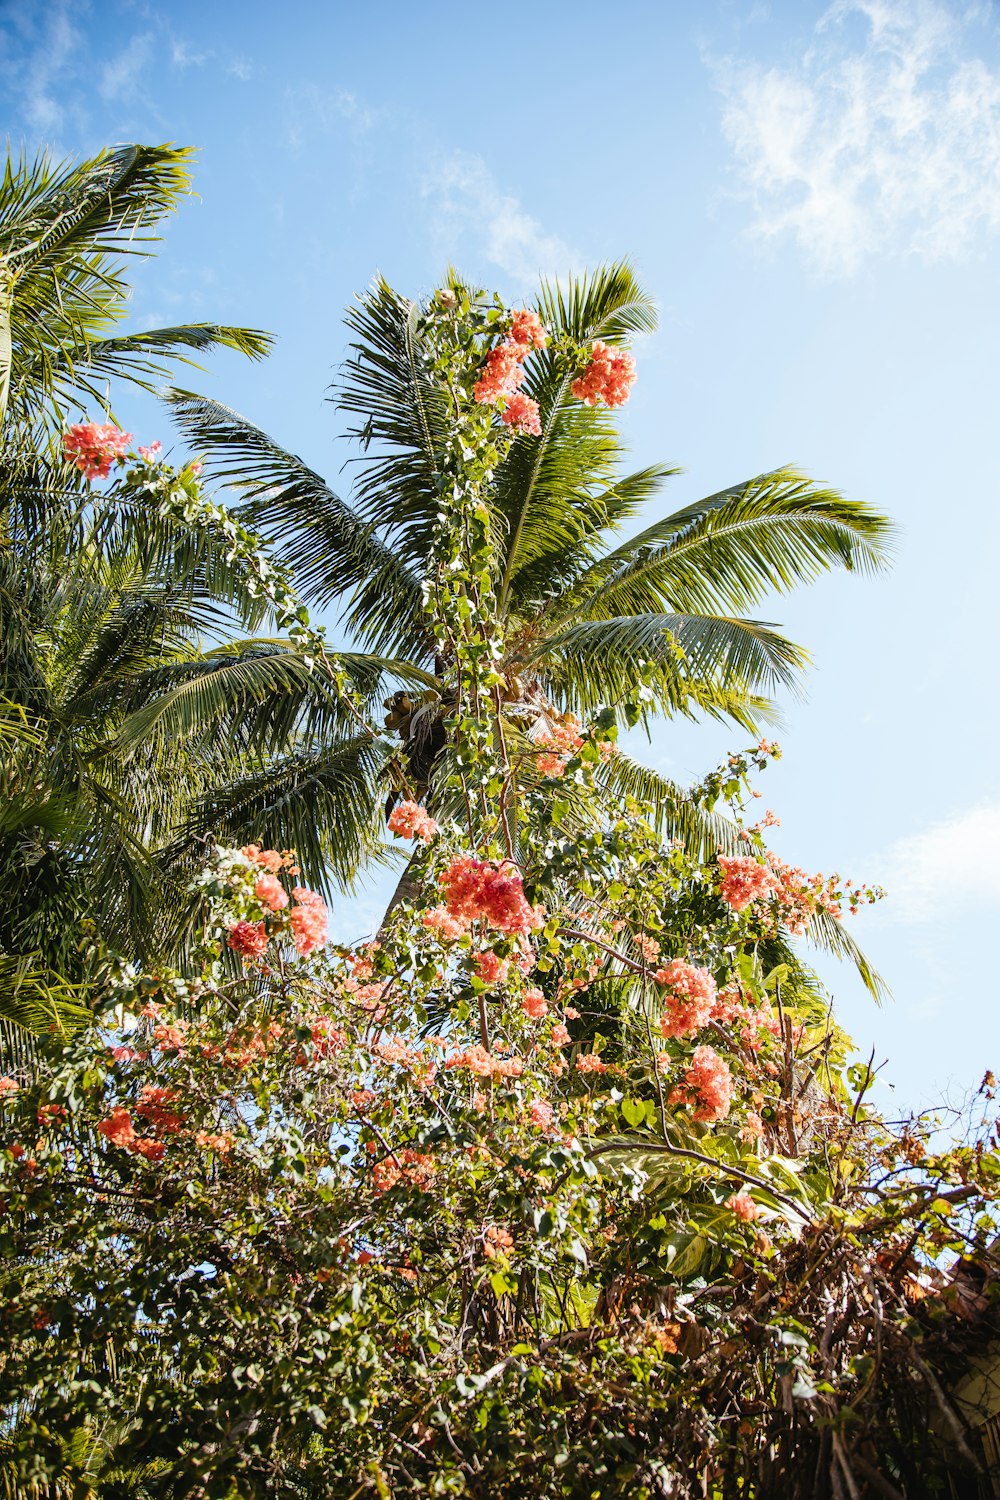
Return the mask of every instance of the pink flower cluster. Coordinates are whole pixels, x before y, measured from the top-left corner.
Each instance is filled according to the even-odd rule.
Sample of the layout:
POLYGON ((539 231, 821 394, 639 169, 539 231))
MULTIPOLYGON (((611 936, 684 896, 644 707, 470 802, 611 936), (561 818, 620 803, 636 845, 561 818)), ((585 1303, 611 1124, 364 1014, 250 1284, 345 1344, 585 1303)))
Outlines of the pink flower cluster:
POLYGON ((123 460, 132 437, 132 433, 125 433, 112 424, 81 423, 71 426, 63 436, 63 450, 65 458, 69 461, 90 480, 107 478, 114 460, 123 460))
POLYGON ((381 1195, 401 1182, 406 1182, 422 1190, 428 1190, 432 1184, 435 1168, 433 1157, 428 1153, 421 1153, 406 1147, 398 1157, 390 1157, 374 1166, 373 1175, 376 1193, 381 1195))
POLYGON ((553 1107, 548 1101, 535 1099, 530 1106, 530 1122, 533 1127, 540 1130, 547 1131, 551 1129, 554 1117, 553 1107))
POLYGON ((430 841, 438 832, 438 825, 419 804, 409 800, 401 803, 393 809, 388 819, 388 827, 393 834, 401 837, 421 839, 425 843, 430 841))
POLYGON ((488 353, 485 370, 473 389, 474 399, 481 404, 494 404, 502 400, 506 402, 501 421, 522 433, 537 435, 541 433, 538 403, 518 392, 524 376, 523 362, 535 349, 545 347, 546 335, 538 315, 528 308, 513 312, 511 328, 507 338, 488 353))
POLYGON ((523 1073, 524 1065, 523 1060, 517 1057, 500 1058, 489 1052, 479 1043, 455 1052, 445 1059, 444 1065, 446 1069, 467 1069, 478 1077, 519 1077, 523 1073))
POLYGON ((260 957, 267 949, 269 939, 263 921, 256 924, 245 921, 238 921, 227 930, 227 945, 244 959, 252 959, 260 957))
POLYGON ((716 987, 712 974, 706 969, 686 963, 679 959, 674 959, 656 971, 654 978, 670 992, 664 998, 664 1012, 661 1019, 661 1035, 665 1037, 678 1037, 700 1030, 711 1019, 716 997, 716 987))
POLYGON ((695 1048, 691 1061, 680 1082, 670 1093, 668 1102, 672 1105, 682 1104, 692 1106, 692 1119, 706 1123, 713 1123, 725 1119, 729 1112, 733 1087, 732 1076, 728 1065, 710 1046, 701 1045, 695 1048))
MULTIPOLYGON (((543 916, 540 908, 531 906, 524 897, 522 875, 509 864, 496 865, 467 855, 455 858, 439 877, 448 915, 466 931, 473 921, 480 920, 496 930, 506 934, 525 934, 542 926, 543 916)), ((428 913, 424 920, 427 925, 432 914, 428 913)))
POLYGON ((500 958, 493 950, 489 950, 473 955, 473 962, 477 973, 484 983, 491 985, 502 982, 506 979, 511 959, 500 958))
POLYGON ((726 1201, 726 1206, 741 1220, 746 1223, 752 1223, 759 1215, 760 1210, 749 1193, 744 1189, 731 1195, 726 1201))
POLYGON ((262 906, 271 911, 277 911, 287 907, 289 899, 285 889, 275 875, 269 873, 265 873, 257 879, 255 886, 255 896, 262 906))
POLYGON ((318 894, 302 887, 294 887, 292 894, 296 904, 290 913, 289 920, 297 950, 301 955, 306 956, 326 942, 328 913, 325 903, 318 894))
POLYGON ((522 1010, 529 1018, 539 1020, 544 1018, 548 1012, 548 1005, 543 992, 537 988, 530 988, 525 991, 522 1001, 522 1010))
POLYGON ((177 1098, 177 1091, 149 1084, 140 1091, 134 1112, 154 1133, 150 1136, 141 1136, 136 1132, 132 1114, 125 1106, 116 1106, 108 1117, 98 1123, 97 1129, 112 1145, 142 1156, 150 1162, 159 1162, 165 1154, 165 1143, 162 1137, 176 1135, 182 1128, 182 1117, 169 1107, 177 1098))
POLYGON ((535 744, 544 748, 536 757, 537 768, 542 775, 558 779, 562 777, 567 762, 571 757, 583 744, 583 739, 579 731, 579 722, 573 718, 569 718, 566 722, 553 725, 552 730, 535 738, 535 744))
POLYGON ((517 392, 509 396, 501 415, 502 423, 525 435, 540 436, 542 431, 538 403, 523 393, 517 392))
POLYGON ((271 849, 262 849, 259 845, 251 844, 242 847, 240 851, 248 860, 275 875, 285 868, 291 874, 295 876, 298 872, 295 852, 291 850, 279 851, 271 849))
POLYGON ((620 407, 627 400, 636 378, 635 359, 627 351, 609 346, 599 340, 592 345, 590 361, 585 371, 571 385, 572 394, 587 406, 594 406, 601 399, 608 408, 620 407))
POLYGON ((779 883, 770 869, 753 857, 729 857, 719 854, 718 861, 723 876, 720 888, 721 897, 734 911, 741 912, 753 902, 762 901, 779 889, 779 883))

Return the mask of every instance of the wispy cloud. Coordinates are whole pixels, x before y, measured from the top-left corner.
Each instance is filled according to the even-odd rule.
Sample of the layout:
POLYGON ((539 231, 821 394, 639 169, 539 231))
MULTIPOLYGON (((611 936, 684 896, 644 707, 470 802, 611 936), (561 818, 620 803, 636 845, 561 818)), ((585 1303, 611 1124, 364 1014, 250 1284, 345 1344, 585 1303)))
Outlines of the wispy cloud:
POLYGON ((976 41, 997 40, 983 7, 952 10, 934 0, 839 0, 822 16, 802 56, 794 66, 768 67, 745 57, 728 59, 716 72, 724 97, 723 130, 739 160, 745 190, 755 205, 752 233, 762 240, 794 239, 817 269, 833 276, 853 273, 871 255, 914 255, 928 262, 962 258, 984 234, 1000 227, 1000 68, 980 56, 976 41))
POLYGON ((580 267, 583 258, 563 239, 546 231, 523 207, 515 196, 504 191, 480 156, 458 151, 439 160, 433 172, 425 177, 421 190, 432 211, 432 231, 445 256, 457 257, 465 244, 474 254, 518 281, 533 281, 539 275, 564 274, 580 267))
POLYGON ((986 804, 899 841, 889 850, 881 877, 888 888, 890 899, 887 915, 905 922, 925 923, 932 919, 939 921, 942 915, 960 910, 972 915, 986 911, 1000 912, 1000 805, 986 804))
POLYGON ((61 129, 65 114, 65 92, 62 86, 67 72, 72 70, 83 40, 73 21, 73 7, 68 0, 57 0, 42 15, 32 16, 19 8, 0 7, 0 33, 5 33, 7 62, 3 69, 22 118, 30 130, 50 137, 61 129))
POLYGON ((153 37, 150 33, 135 34, 123 49, 103 67, 97 89, 104 100, 110 102, 127 102, 137 97, 142 73, 152 53, 153 37))

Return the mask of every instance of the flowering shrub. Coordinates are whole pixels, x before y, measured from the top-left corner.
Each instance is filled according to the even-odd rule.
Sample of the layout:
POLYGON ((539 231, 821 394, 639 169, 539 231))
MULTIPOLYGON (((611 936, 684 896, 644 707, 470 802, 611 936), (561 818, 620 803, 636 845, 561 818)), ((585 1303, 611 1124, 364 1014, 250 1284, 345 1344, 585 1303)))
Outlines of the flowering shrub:
MULTIPOLYGON (((564 360, 579 400, 620 405, 635 375, 624 350, 553 349, 534 313, 469 304, 451 288, 427 310, 423 331, 452 406, 438 481, 442 515, 427 596, 428 628, 451 675, 455 766, 447 815, 404 800, 389 819, 394 834, 415 839, 416 900, 398 906, 372 944, 332 945, 322 898, 301 886, 292 850, 213 847, 194 882, 200 934, 182 971, 138 971, 109 957, 93 990, 94 1026, 0 1078, 0 1280, 7 1344, 0 1375, 7 1468, 24 1494, 58 1483, 91 1493, 99 1449, 109 1484, 147 1495, 749 1496, 765 1472, 789 1498, 862 1491, 873 1468, 885 1493, 932 1493, 955 1459, 929 1441, 926 1411, 973 1318, 955 1313, 965 1267, 981 1265, 997 1226, 990 1205, 1000 1181, 987 1083, 977 1133, 946 1147, 920 1119, 889 1127, 869 1104, 870 1069, 859 1068, 789 938, 819 932, 870 893, 786 867, 743 819, 752 768, 763 769, 776 746, 739 753, 691 794, 695 805, 729 800, 745 856, 664 845, 639 804, 598 791, 595 773, 619 729, 615 710, 512 753, 499 722, 503 677, 495 668, 487 493, 499 443, 531 441, 506 421, 530 357, 564 360), (532 786, 516 799, 519 757, 557 760, 532 786)), ((192 466, 172 478, 155 459, 140 458, 133 482, 196 525, 221 526, 315 661, 339 679, 283 579, 253 561, 252 539, 200 493, 192 466)))
POLYGON ((63 436, 63 449, 65 458, 84 474, 88 480, 108 478, 113 462, 124 462, 132 434, 122 432, 112 424, 81 423, 70 427, 63 436))

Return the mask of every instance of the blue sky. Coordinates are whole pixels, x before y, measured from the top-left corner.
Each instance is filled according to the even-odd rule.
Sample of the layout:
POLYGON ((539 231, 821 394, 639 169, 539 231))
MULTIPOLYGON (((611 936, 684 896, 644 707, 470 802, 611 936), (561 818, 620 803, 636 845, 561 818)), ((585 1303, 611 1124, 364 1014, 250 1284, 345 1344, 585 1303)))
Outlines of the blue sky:
MULTIPOLYGON (((873 1045, 901 1104, 920 1104, 975 1083, 1000 1054, 990 936, 1000 913, 1000 792, 996 786, 997 492, 998 234, 1000 223, 1000 11, 959 0, 866 0, 831 5, 720 0, 523 2, 487 11, 456 3, 172 3, 0 1, 0 92, 10 141, 72 155, 124 140, 197 145, 196 196, 180 209, 158 259, 136 270, 135 326, 201 319, 249 323, 279 335, 275 356, 253 368, 228 355, 187 381, 246 412, 336 482, 347 452, 325 394, 344 350, 341 310, 377 269, 411 296, 432 290, 448 259, 514 300, 529 294, 535 277, 629 255, 660 306, 660 331, 637 347, 640 379, 623 419, 637 465, 657 460, 685 466, 665 502, 673 507, 786 461, 886 510, 899 524, 894 568, 879 580, 836 575, 763 611, 813 653, 802 699, 783 702, 783 761, 766 775, 765 800, 783 819, 774 846, 795 863, 885 884, 890 900, 852 926, 893 987, 895 1001, 879 1012, 847 969, 822 963, 842 1018, 866 1054, 873 1045)), ((664 723, 645 754, 678 778, 696 777, 744 737, 721 728, 664 723)), ((338 909, 340 933, 364 929, 380 904, 377 888, 338 909)), ((141 440, 170 434, 151 402, 118 408, 141 440)))

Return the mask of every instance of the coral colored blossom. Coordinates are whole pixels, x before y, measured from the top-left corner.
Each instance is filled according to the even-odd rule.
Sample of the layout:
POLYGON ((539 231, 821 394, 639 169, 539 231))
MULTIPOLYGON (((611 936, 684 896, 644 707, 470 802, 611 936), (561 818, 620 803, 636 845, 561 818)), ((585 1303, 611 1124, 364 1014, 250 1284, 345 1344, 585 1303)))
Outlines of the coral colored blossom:
POLYGON ((661 1035, 665 1037, 682 1036, 701 1029, 710 1020, 716 996, 716 988, 713 975, 707 970, 675 958, 657 970, 654 977, 669 992, 664 997, 664 1011, 661 1021, 661 1035))
POLYGON ((316 1056, 325 1058, 336 1056, 347 1044, 347 1036, 343 1029, 335 1025, 331 1018, 318 1015, 305 1018, 304 1024, 309 1027, 312 1042, 316 1056))
POLYGON ((608 1070, 607 1066, 596 1053, 586 1053, 577 1057, 576 1062, 577 1071, 584 1074, 589 1073, 601 1074, 608 1070))
POLYGON ((538 1020, 542 1019, 548 1014, 548 1005, 543 992, 537 988, 531 988, 526 990, 522 999, 522 1010, 529 1018, 538 1020))
POLYGON ((486 1258, 492 1259, 499 1255, 506 1255, 513 1249, 514 1241, 508 1231, 498 1226, 491 1226, 485 1231, 483 1249, 486 1258))
POLYGON ((724 1119, 729 1113, 733 1085, 732 1076, 727 1063, 710 1046, 702 1045, 695 1048, 691 1061, 680 1083, 670 1092, 669 1101, 670 1105, 681 1104, 692 1106, 692 1119, 711 1124, 724 1119))
POLYGON ((373 1175, 376 1193, 380 1195, 401 1182, 406 1182, 424 1191, 429 1190, 433 1182, 436 1165, 431 1155, 407 1147, 396 1157, 390 1157, 374 1166, 373 1175))
POLYGON ((122 1106, 117 1106, 109 1116, 98 1123, 97 1130, 114 1145, 127 1149, 133 1146, 137 1138, 129 1111, 122 1106))
POLYGON ((240 852, 249 860, 275 875, 286 866, 286 855, 274 850, 263 850, 259 845, 251 844, 241 848, 240 852))
POLYGON ((534 349, 543 349, 547 342, 547 334, 539 316, 533 309, 520 309, 513 312, 509 338, 512 344, 520 346, 527 353, 534 349))
POLYGON ((137 450, 140 457, 148 464, 152 464, 158 461, 158 456, 162 449, 162 443, 158 440, 147 446, 139 446, 137 450))
POLYGON ((107 477, 114 461, 124 457, 132 437, 132 433, 125 433, 112 424, 81 423, 71 426, 63 436, 63 450, 65 458, 69 461, 90 480, 107 477))
POLYGON ((759 1215, 760 1210, 749 1193, 745 1189, 731 1195, 726 1201, 726 1205, 738 1218, 747 1223, 753 1222, 759 1215))
POLYGON ((283 909, 288 905, 289 899, 288 895, 281 883, 274 874, 266 873, 257 878, 254 889, 256 898, 262 906, 273 912, 283 909))
POLYGON ((554 1111, 551 1104, 543 1100, 533 1100, 530 1106, 530 1123, 534 1128, 547 1131, 551 1128, 554 1117, 554 1111))
POLYGON ((501 416, 502 423, 511 427, 521 434, 536 436, 540 436, 542 431, 538 403, 522 393, 515 393, 508 398, 501 416))
POLYGON ((485 983, 491 985, 502 982, 506 979, 510 963, 510 959, 500 957, 491 949, 473 955, 473 962, 478 976, 485 983))
POLYGON ((302 887, 294 887, 292 894, 297 904, 291 911, 289 919, 297 950, 301 955, 306 956, 326 942, 328 912, 323 899, 316 893, 302 887))
POLYGON ((752 857, 729 857, 719 854, 718 861, 723 876, 720 888, 720 896, 734 911, 741 912, 753 902, 762 901, 779 889, 779 882, 769 868, 752 857))
POLYGON ((234 1138, 231 1132, 221 1132, 215 1133, 201 1130, 195 1133, 195 1141, 198 1146, 204 1149, 213 1150, 224 1157, 230 1153, 234 1142, 234 1138))
POLYGON ((418 838, 427 843, 438 833, 438 825, 422 806, 412 801, 404 801, 394 808, 388 819, 388 827, 394 835, 409 838, 418 838))
POLYGON ((456 921, 467 923, 478 919, 499 931, 508 934, 525 934, 541 926, 543 919, 541 908, 531 906, 524 897, 522 877, 518 871, 508 864, 495 865, 469 856, 459 856, 438 876, 448 912, 456 921))
POLYGON ((627 400, 636 378, 635 359, 626 351, 611 347, 599 340, 592 345, 590 362, 581 376, 572 382, 571 388, 572 394, 587 406, 595 406, 599 400, 611 409, 620 406, 627 400))
POLYGON ((475 402, 482 404, 493 404, 502 397, 514 395, 521 383, 524 375, 522 364, 525 352, 521 346, 508 341, 492 349, 487 356, 485 370, 472 389, 475 402))
POLYGON ((468 930, 469 923, 461 921, 452 915, 445 907, 439 906, 425 912, 422 918, 422 925, 429 930, 437 932, 442 939, 455 940, 468 930))
POLYGON ((551 1036, 552 1042, 557 1046, 562 1046, 567 1045, 570 1041, 570 1034, 565 1025, 557 1024, 552 1027, 551 1036))
POLYGON ((19 1091, 20 1086, 13 1078, 7 1076, 0 1078, 0 1099, 11 1096, 19 1091))
POLYGON ((244 958, 259 957, 267 949, 268 937, 263 922, 253 924, 246 921, 239 921, 227 930, 227 943, 230 948, 244 958))
POLYGON ((180 1021, 171 1024, 159 1023, 153 1028, 153 1042, 162 1049, 182 1052, 187 1028, 185 1023, 180 1021))

